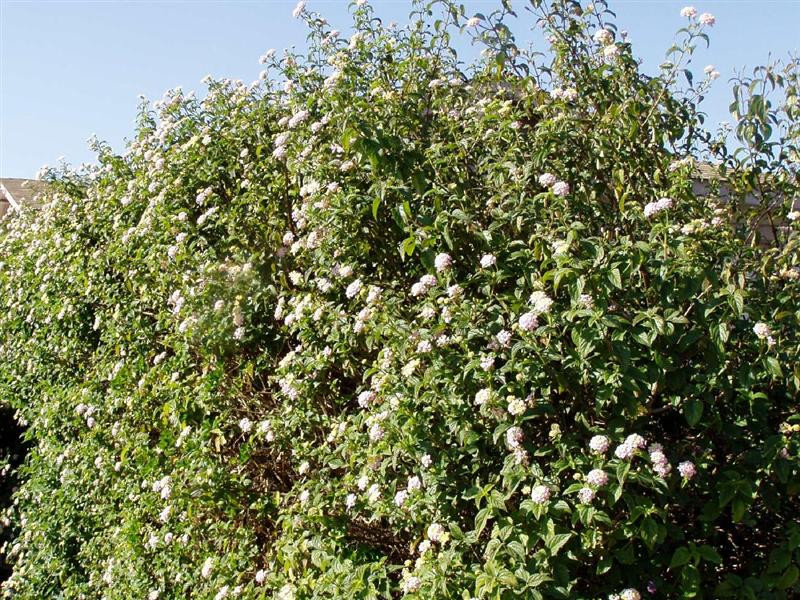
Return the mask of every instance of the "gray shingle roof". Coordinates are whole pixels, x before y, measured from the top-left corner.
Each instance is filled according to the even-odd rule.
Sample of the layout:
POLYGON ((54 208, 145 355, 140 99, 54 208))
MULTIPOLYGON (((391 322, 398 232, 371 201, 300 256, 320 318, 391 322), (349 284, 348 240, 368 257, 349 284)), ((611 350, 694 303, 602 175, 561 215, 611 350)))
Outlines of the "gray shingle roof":
POLYGON ((41 181, 17 178, 0 178, 0 199, 6 199, 12 206, 35 205, 38 194, 46 189, 46 184, 41 181))

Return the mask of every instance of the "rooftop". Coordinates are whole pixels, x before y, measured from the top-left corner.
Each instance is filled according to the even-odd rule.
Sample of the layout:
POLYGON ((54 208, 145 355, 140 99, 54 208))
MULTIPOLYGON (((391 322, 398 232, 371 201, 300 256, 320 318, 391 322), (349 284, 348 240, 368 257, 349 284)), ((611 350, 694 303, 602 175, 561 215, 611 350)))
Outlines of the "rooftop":
POLYGON ((40 181, 27 179, 15 178, 0 178, 0 201, 5 200, 12 206, 17 209, 24 205, 28 205, 35 204, 38 194, 46 189, 46 184, 40 181))

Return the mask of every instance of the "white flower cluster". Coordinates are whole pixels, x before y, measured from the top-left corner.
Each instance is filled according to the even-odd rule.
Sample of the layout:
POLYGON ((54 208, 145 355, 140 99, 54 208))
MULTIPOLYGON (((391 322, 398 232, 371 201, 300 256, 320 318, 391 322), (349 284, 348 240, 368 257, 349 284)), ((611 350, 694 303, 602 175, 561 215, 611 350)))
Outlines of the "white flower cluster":
POLYGON ((758 339, 765 340, 769 346, 773 346, 775 344, 775 340, 773 336, 770 327, 766 323, 762 322, 758 322, 753 326, 753 331, 758 339))
POLYGON ((669 209, 673 207, 674 201, 669 198, 665 197, 649 203, 644 208, 644 213, 645 217, 650 218, 661 212, 669 209))
POLYGON ((672 469, 671 465, 663 450, 663 446, 659 443, 653 443, 648 447, 649 457, 653 466, 653 471, 659 476, 663 478, 668 476, 672 469))
POLYGON ((426 275, 422 276, 420 280, 412 285, 411 290, 411 296, 421 296, 427 294, 437 283, 436 277, 427 273, 426 275))
POLYGON ((636 589, 632 588, 628 588, 617 594, 613 594, 609 595, 609 600, 641 600, 642 596, 636 589))
POLYGON ((637 450, 643 450, 646 446, 646 442, 644 438, 638 434, 629 434, 622 444, 619 445, 615 450, 615 456, 620 459, 625 460, 633 458, 637 450))
POLYGON ((558 100, 563 100, 568 102, 572 102, 578 99, 578 92, 573 88, 565 88, 555 87, 550 92, 551 97, 558 100))
POLYGON ((570 189, 569 184, 563 181, 558 180, 556 176, 551 173, 543 173, 538 178, 540 185, 549 188, 555 196, 562 197, 569 195, 570 189))

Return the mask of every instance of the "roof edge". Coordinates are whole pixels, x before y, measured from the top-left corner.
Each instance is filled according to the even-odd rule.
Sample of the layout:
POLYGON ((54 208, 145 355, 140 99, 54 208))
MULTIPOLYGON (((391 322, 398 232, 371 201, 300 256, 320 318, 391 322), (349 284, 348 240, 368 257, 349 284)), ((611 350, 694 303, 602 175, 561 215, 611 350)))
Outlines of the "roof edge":
POLYGON ((0 180, 0 190, 2 190, 4 197, 8 199, 10 204, 14 207, 15 210, 21 210, 21 205, 13 196, 6 186, 0 180))

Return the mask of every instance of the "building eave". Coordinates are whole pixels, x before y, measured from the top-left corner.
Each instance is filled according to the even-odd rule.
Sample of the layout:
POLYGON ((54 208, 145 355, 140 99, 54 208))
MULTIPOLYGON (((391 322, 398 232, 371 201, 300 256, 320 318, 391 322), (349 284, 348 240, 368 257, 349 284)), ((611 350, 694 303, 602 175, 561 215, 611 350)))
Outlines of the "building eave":
POLYGON ((21 210, 21 205, 13 196, 6 186, 0 181, 0 189, 4 198, 8 200, 10 205, 16 210, 21 210))

